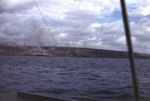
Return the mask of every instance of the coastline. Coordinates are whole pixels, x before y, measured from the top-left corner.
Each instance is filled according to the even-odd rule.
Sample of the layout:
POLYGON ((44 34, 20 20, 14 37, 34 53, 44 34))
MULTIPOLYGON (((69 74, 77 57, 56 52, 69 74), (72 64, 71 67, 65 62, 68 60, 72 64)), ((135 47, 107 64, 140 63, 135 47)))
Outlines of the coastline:
MULTIPOLYGON (((128 58, 128 52, 124 51, 109 50, 97 49, 83 48, 67 47, 55 47, 49 46, 51 47, 46 46, 41 47, 37 46, 0 46, 0 55, 4 55, 21 56, 38 56, 55 57, 76 57, 93 58, 128 58)), ((135 57, 135 58, 142 59, 150 59, 150 54, 136 53, 134 53, 135 57)))

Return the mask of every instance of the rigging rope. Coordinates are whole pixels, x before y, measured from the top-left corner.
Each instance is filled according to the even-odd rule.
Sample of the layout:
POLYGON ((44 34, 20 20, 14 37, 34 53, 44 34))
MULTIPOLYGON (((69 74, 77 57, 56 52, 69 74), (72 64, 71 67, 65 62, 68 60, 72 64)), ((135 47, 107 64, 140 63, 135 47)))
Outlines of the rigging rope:
POLYGON ((55 42, 55 46, 57 46, 57 44, 56 40, 51 32, 49 28, 43 15, 42 12, 39 7, 37 2, 35 1, 37 0, 34 0, 34 2, 40 14, 45 25, 48 30, 49 34, 51 34, 52 37, 55 42))

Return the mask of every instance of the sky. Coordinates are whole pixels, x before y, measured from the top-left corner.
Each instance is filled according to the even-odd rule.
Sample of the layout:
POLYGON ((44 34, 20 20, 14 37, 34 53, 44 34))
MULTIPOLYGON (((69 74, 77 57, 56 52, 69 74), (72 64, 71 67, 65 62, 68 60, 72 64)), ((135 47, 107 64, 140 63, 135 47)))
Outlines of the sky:
MULTIPOLYGON (((117 50, 126 51, 126 42, 124 28, 122 20, 122 17, 119 0, 36 0, 37 3, 41 11, 46 23, 45 25, 43 21, 39 11, 35 4, 34 0, 0 0, 0 44, 13 45, 25 45, 48 46, 55 46, 57 43, 57 46, 74 47, 94 48, 98 49, 102 49, 117 50), (47 29, 46 25, 48 26, 49 30, 47 29)), ((132 38, 133 43, 134 47, 134 51, 144 53, 150 53, 150 0, 126 0, 129 19, 132 38)))

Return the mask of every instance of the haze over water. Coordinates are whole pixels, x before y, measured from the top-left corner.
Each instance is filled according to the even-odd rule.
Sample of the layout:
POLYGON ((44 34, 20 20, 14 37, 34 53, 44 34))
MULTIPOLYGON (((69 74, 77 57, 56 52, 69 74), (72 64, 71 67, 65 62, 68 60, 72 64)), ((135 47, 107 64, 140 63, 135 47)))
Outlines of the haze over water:
MULTIPOLYGON (((133 101, 133 95, 132 82, 129 62, 128 59, 123 59, 101 58, 82 58, 60 57, 47 57, 25 56, 0 56, 0 93, 8 93, 20 91, 24 91, 26 92, 45 95, 49 96, 53 96, 63 98, 68 98, 73 100, 82 101, 133 101)), ((150 81, 149 79, 150 75, 150 69, 149 67, 150 63, 150 59, 137 59, 136 61, 137 69, 138 81, 139 79, 140 93, 143 101, 148 101, 150 93, 150 85, 149 87, 150 81)))

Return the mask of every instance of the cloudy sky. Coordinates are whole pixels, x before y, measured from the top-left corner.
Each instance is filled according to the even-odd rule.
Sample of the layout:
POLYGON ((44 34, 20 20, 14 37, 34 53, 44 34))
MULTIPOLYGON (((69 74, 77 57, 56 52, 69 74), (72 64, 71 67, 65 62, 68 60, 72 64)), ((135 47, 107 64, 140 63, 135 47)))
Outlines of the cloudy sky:
MULTIPOLYGON (((101 49, 122 50, 126 50, 126 44, 121 13, 120 4, 119 0, 36 0, 43 15, 47 25, 51 31, 49 32, 43 21, 38 9, 35 4, 34 0, 0 0, 0 44, 4 44, 27 45, 54 45, 57 43, 58 46, 81 47, 94 48, 101 49)), ((143 52, 150 53, 150 0, 126 0, 127 4, 128 12, 134 47, 134 50, 138 52, 143 52)))

